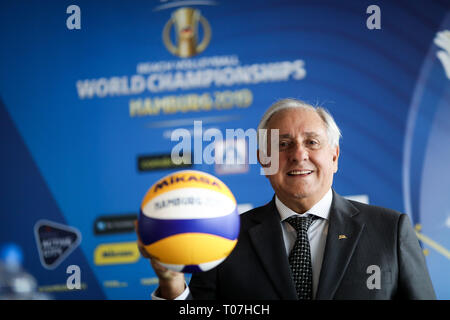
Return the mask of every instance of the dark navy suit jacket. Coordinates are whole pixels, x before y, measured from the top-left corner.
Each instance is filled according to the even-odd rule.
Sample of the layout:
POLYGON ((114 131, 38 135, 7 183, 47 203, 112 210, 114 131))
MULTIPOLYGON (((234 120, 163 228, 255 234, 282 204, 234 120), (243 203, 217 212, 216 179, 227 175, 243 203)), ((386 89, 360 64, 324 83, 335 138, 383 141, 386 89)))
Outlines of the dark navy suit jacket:
MULTIPOLYGON (((316 299, 436 299, 420 245, 407 215, 391 210, 344 199, 333 190, 333 199, 329 219, 328 232, 316 299), (372 265, 379 266, 379 272, 367 268, 372 265), (379 286, 373 287, 379 274, 379 286)), ((296 299, 295 287, 291 277, 289 264, 284 245, 279 214, 273 200, 266 205, 253 209, 241 215, 241 229, 237 245, 228 258, 221 264, 210 271, 194 274, 189 285, 191 293, 189 299, 296 299)))

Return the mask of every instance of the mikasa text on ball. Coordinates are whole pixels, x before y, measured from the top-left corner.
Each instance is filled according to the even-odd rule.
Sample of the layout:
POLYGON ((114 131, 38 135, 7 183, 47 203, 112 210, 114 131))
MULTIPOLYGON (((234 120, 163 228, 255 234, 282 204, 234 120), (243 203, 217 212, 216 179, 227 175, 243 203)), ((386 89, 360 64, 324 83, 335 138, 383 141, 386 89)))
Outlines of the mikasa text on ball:
POLYGON ((222 181, 211 175, 203 172, 191 170, 187 170, 174 173, 163 178, 155 183, 147 192, 142 202, 138 225, 139 234, 146 251, 163 265, 170 269, 187 273, 206 271, 213 268, 222 262, 229 255, 236 245, 240 227, 240 223, 236 200, 230 190, 222 181))

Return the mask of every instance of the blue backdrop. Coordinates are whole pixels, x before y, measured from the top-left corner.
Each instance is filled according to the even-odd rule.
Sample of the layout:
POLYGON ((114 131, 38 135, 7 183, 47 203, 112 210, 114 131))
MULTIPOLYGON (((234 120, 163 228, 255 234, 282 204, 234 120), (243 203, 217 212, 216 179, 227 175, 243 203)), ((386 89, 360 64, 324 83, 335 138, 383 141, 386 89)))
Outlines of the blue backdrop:
MULTIPOLYGON (((277 99, 291 97, 322 105, 331 111, 343 133, 339 169, 333 186, 340 194, 409 214, 421 241, 438 299, 450 299, 450 202, 448 198, 450 181, 450 3, 444 0, 348 1, 323 0, 281 1, 2 1, 0 5, 0 134, 2 153, 0 160, 0 244, 14 242, 24 250, 24 267, 37 278, 40 290, 60 299, 147 299, 156 286, 156 278, 147 260, 138 257, 134 243, 136 237, 129 225, 139 211, 140 203, 148 188, 158 179, 181 168, 172 168, 167 159, 177 142, 171 141, 171 131, 182 127, 193 133, 193 120, 202 120, 202 129, 217 128, 225 135, 226 129, 255 128, 265 109, 277 99), (79 265, 81 272, 82 290, 66 290, 68 265, 79 265), (179 30, 184 20, 173 13, 187 7, 197 10, 192 29, 179 30), (374 13, 365 11, 372 4, 379 5, 380 29, 368 29, 367 22, 374 13), (192 51, 178 51, 183 32, 196 34, 196 41, 186 44, 192 51), (65 232, 51 233, 52 226, 77 235, 78 240, 63 244, 65 232), (45 244, 37 229, 41 228, 54 242, 45 244), (74 3, 80 11, 66 11, 74 3), (45 260, 51 256, 58 260, 53 263, 45 260), (48 244, 56 251, 46 251, 48 244)), ((242 210, 261 205, 272 199, 273 191, 257 164, 223 165, 202 163, 189 167, 211 173, 226 183, 234 194, 242 210)), ((230 151, 248 160, 248 143, 230 151)))

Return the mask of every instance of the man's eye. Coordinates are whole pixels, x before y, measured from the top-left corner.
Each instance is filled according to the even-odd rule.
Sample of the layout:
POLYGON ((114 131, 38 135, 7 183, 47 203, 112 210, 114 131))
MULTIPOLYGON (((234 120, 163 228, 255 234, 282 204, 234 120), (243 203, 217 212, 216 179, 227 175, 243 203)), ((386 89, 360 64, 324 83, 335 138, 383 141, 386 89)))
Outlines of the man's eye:
POLYGON ((317 146, 320 144, 319 141, 315 140, 309 140, 308 142, 307 140, 307 144, 310 146, 314 146, 312 147, 317 146))
POLYGON ((287 147, 289 144, 289 142, 285 141, 280 141, 279 144, 280 147, 287 147))

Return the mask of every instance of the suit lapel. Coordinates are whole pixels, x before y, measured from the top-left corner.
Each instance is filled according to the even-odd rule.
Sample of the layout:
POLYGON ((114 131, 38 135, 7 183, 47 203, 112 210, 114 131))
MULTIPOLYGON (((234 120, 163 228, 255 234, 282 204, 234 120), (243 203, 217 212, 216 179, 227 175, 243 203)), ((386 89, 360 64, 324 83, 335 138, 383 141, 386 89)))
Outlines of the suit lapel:
POLYGON ((290 269, 283 239, 279 215, 276 209, 274 200, 273 199, 255 219, 256 224, 249 229, 249 235, 256 252, 264 268, 273 284, 281 299, 296 299, 296 291, 290 273, 290 269))
POLYGON ((355 217, 359 211, 347 200, 341 197, 333 190, 333 201, 330 212, 328 232, 323 260, 316 297, 316 299, 333 299, 335 293, 346 270, 362 231, 364 228, 364 223, 359 222, 355 217))

